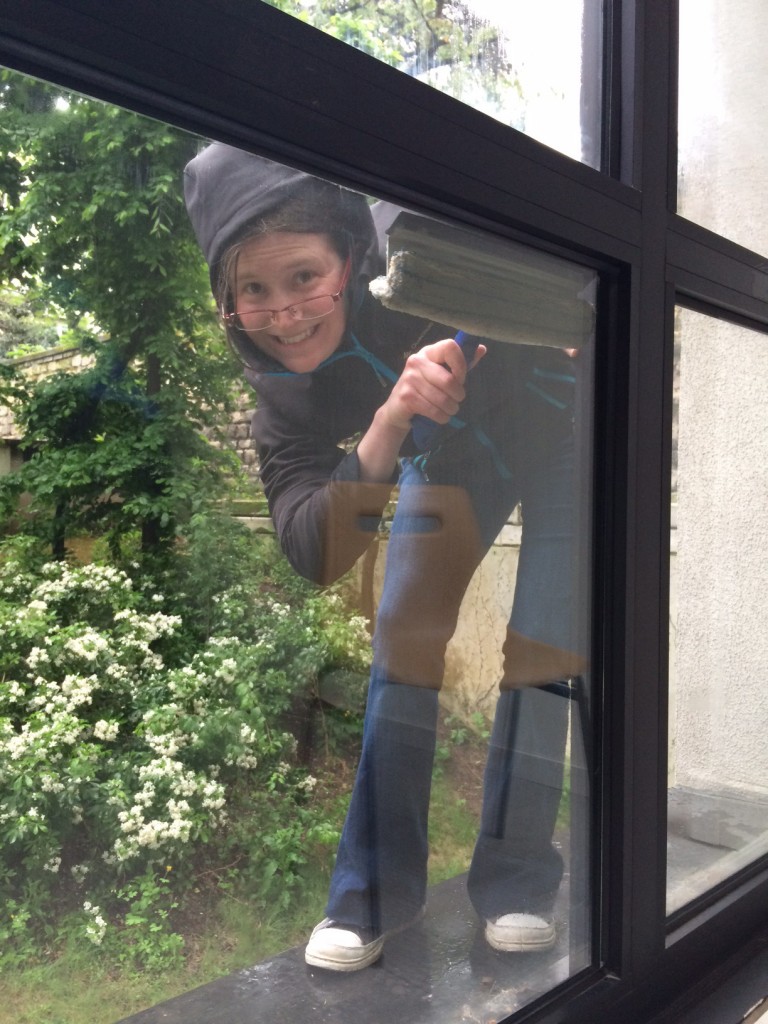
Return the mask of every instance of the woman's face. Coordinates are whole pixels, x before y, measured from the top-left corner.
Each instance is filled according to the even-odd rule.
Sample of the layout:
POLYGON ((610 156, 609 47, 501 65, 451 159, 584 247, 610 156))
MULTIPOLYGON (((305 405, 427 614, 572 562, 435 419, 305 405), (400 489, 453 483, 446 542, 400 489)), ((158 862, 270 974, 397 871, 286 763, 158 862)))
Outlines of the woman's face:
POLYGON ((325 234, 276 232, 246 241, 237 258, 231 284, 235 311, 258 308, 278 311, 271 325, 260 331, 246 329, 245 333, 258 348, 294 373, 311 372, 336 351, 342 340, 346 324, 346 310, 343 300, 335 302, 327 315, 311 320, 295 320, 286 308, 318 295, 333 295, 339 291, 344 277, 345 263, 325 234))

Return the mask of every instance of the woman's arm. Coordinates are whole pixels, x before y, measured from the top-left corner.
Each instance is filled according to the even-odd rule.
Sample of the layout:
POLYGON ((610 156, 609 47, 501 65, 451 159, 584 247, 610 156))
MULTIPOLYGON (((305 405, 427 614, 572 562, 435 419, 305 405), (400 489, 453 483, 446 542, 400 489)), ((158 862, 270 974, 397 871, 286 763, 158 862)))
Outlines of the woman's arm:
POLYGON ((346 454, 331 441, 318 437, 286 439, 274 448, 260 447, 260 474, 282 550, 296 571, 306 578, 323 585, 331 583, 348 571, 376 537, 380 520, 398 475, 393 471, 386 480, 372 484, 362 480, 357 452, 346 454))
MULTIPOLYGON (((465 395, 464 382, 469 369, 462 351, 453 339, 445 339, 424 347, 409 357, 402 373, 383 405, 376 411, 372 422, 357 447, 361 478, 365 482, 382 482, 389 479, 395 468, 401 447, 411 428, 411 421, 415 415, 421 415, 439 424, 445 424, 458 412, 465 395)), ((480 345, 471 366, 475 366, 485 353, 485 346, 480 345)))
MULTIPOLYGON (((328 584, 347 572, 375 538, 381 516, 397 478, 397 466, 400 449, 411 428, 411 418, 418 413, 444 424, 457 412, 464 397, 464 380, 468 371, 462 351, 451 338, 429 345, 410 356, 402 374, 381 406, 375 412, 369 426, 354 452, 346 455, 333 440, 319 431, 290 436, 285 418, 262 393, 253 428, 260 441, 260 474, 282 549, 298 573, 320 584, 328 584)), ((480 345, 473 364, 486 352, 480 345)))

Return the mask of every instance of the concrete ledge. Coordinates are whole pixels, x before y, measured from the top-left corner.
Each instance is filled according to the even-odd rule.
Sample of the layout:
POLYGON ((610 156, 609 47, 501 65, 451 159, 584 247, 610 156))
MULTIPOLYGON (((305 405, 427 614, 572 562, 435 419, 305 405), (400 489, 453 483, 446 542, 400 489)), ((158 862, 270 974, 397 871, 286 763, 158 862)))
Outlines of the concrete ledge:
MULTIPOLYGON (((479 922, 467 899, 464 875, 434 887, 429 894, 427 914, 421 923, 389 941, 380 962, 361 972, 344 975, 306 967, 301 945, 274 958, 204 986, 124 1020, 123 1024, 286 1024, 304 1020, 325 1024, 422 1024, 434 1020, 446 1024, 500 1020, 568 978, 570 961, 567 927, 562 925, 555 950, 539 954, 499 954, 485 944, 479 922)), ((586 964, 588 946, 576 953, 575 971, 586 964)), ((567 920, 567 903, 556 912, 561 921, 567 920)), ((560 899, 565 901, 568 889, 565 885, 560 899)))

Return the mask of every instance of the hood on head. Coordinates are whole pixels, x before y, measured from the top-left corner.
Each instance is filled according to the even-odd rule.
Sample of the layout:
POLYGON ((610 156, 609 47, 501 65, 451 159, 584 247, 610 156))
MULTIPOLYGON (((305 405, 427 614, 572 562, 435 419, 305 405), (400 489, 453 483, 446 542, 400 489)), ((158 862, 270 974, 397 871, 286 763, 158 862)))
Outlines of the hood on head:
MULTIPOLYGON (((220 261, 232 245, 242 239, 259 220, 277 211, 290 200, 303 199, 311 210, 313 200, 321 201, 326 211, 324 223, 328 224, 328 210, 336 228, 349 236, 352 265, 348 287, 351 311, 358 309, 366 295, 369 281, 381 271, 376 231, 366 197, 336 184, 265 158, 217 142, 208 146, 187 164, 184 173, 184 188, 187 210, 199 245, 209 267, 212 286, 215 294, 220 270, 220 261)), ((227 331, 230 341, 243 362, 255 370, 275 368, 239 330, 228 326, 227 331)))
POLYGON ((368 203, 364 196, 336 184, 265 158, 219 143, 208 146, 187 165, 184 172, 184 187, 187 210, 199 244, 210 270, 212 284, 215 290, 221 257, 262 218, 276 211, 290 200, 299 199, 322 202, 337 228, 350 236, 352 267, 349 284, 353 309, 361 302, 369 280, 380 272, 377 237, 368 203))

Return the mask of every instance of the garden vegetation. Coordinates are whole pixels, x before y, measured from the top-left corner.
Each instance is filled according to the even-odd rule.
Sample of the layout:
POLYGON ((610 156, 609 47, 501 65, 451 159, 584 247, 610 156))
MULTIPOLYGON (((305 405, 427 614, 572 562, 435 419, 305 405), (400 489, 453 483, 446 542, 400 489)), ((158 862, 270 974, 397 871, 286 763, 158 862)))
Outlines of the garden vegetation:
MULTIPOLYGON (((324 676, 345 673, 359 711, 370 646, 365 621, 347 609, 339 589, 321 591, 297 579, 277 554, 273 537, 253 535, 228 515, 227 497, 245 486, 233 456, 217 440, 239 375, 214 318, 207 273, 188 224, 181 194, 181 171, 201 141, 160 124, 8 72, 0 79, 0 271, 6 291, 61 329, 62 341, 92 354, 92 366, 78 374, 58 374, 31 387, 8 362, 0 367, 0 404, 10 405, 23 437, 24 464, 0 480, 0 969, 54 961, 68 949, 88 950, 111 969, 162 970, 181 963, 193 903, 207 917, 224 896, 246 902, 253 917, 265 908, 289 918, 312 872, 328 866, 337 841, 339 817, 317 799, 305 736, 324 676), (84 563, 71 553, 85 538, 90 554, 84 563)), ((341 712, 339 726, 354 735, 360 716, 341 712)))
MULTIPOLYGON (((320 914, 361 728, 370 653, 367 623, 347 603, 343 585, 321 591, 296 577, 278 553, 273 536, 252 534, 230 516, 231 496, 253 491, 221 436, 242 377, 218 326, 205 267, 188 222, 181 193, 182 169, 204 140, 6 70, 0 73, 0 357, 27 354, 56 345, 75 346, 91 358, 87 369, 29 384, 9 358, 0 358, 0 404, 11 407, 23 440, 23 465, 0 479, 0 967, 5 981, 7 1020, 78 1024, 107 1021, 204 980, 205 942, 233 912, 271 936, 244 949, 243 957, 268 955, 299 939, 320 914), (47 1001, 57 964, 77 964, 94 990, 99 968, 112 987, 93 1012, 78 1003, 69 969, 61 998, 47 1001), (141 975, 140 992, 116 994, 116 983, 141 975), (149 978, 176 978, 156 991, 149 978), (322 698, 342 693, 341 708, 322 698)), ((423 64, 450 64, 463 43, 464 7, 431 2, 409 5, 361 3, 340 11, 324 0, 298 13, 415 74, 423 64), (383 33, 375 26, 382 17, 393 30, 383 33)), ((476 823, 447 789, 445 823, 438 877, 464 870, 476 823)), ((490 32, 470 61, 487 59, 491 92, 512 74, 490 32)), ((240 959, 214 963, 211 973, 240 966, 240 959)), ((443 794, 442 758, 435 789, 443 794)))
POLYGON ((102 563, 42 562, 25 544, 6 542, 0 570, 0 833, 0 967, 17 966, 59 953, 67 941, 98 948, 109 963, 144 969, 171 967, 183 951, 184 939, 174 926, 174 911, 207 878, 248 900, 255 913, 267 906, 289 913, 302 893, 304 868, 313 857, 327 865, 338 838, 337 827, 313 801, 314 778, 298 756, 297 725, 317 700, 319 679, 331 669, 360 673, 366 663, 369 639, 364 620, 348 614, 339 595, 279 583, 284 570, 270 548, 223 518, 216 522, 195 519, 185 550, 162 576, 142 573, 138 561, 124 569, 102 563), (229 563, 211 585, 211 548, 228 553, 229 563))

